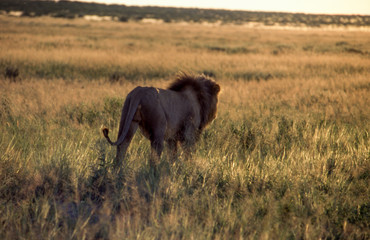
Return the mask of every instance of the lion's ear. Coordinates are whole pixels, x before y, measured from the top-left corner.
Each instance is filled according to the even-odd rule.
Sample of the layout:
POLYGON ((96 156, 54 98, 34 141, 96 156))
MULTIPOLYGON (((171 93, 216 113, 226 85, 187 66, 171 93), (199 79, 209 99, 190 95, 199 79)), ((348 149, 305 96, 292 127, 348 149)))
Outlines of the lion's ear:
POLYGON ((214 94, 218 94, 220 91, 220 86, 217 84, 214 85, 212 91, 213 89, 214 94))

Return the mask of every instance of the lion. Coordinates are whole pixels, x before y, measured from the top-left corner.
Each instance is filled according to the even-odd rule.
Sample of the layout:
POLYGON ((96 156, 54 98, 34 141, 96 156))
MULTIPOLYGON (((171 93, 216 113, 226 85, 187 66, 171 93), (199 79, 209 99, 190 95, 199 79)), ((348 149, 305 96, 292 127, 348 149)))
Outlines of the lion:
POLYGON ((218 98, 220 87, 216 82, 203 75, 196 76, 183 73, 178 75, 176 80, 166 89, 150 87, 137 87, 128 94, 123 107, 122 111, 117 141, 113 143, 108 136, 109 132, 108 128, 102 128, 103 134, 109 143, 117 147, 116 157, 114 161, 114 166, 120 166, 125 156, 128 147, 135 133, 139 127, 143 135, 150 140, 151 146, 150 166, 155 166, 164 148, 164 142, 167 142, 172 158, 176 157, 178 145, 182 147, 187 157, 198 139, 203 129, 212 121, 216 118, 218 98))

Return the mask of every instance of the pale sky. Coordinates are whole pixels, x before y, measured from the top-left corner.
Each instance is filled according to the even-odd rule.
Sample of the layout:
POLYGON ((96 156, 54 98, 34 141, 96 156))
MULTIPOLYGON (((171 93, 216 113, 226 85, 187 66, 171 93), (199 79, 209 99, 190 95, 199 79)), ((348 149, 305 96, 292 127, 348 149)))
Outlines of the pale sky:
POLYGON ((110 4, 114 3, 119 4, 142 6, 161 6, 184 7, 209 8, 226 9, 240 10, 263 11, 296 12, 303 13, 315 13, 338 14, 359 14, 370 15, 370 0, 247 0, 243 1, 239 0, 167 0, 77 0, 87 2, 91 1, 110 4))

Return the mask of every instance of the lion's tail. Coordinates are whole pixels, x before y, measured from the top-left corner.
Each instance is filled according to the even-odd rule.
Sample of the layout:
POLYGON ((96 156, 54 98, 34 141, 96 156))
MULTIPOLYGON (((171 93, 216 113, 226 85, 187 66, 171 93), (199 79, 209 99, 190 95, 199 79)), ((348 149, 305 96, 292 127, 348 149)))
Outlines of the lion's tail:
POLYGON ((102 131, 104 136, 111 145, 115 145, 114 144, 110 139, 108 133, 109 135, 109 129, 107 128, 103 128, 102 131))
POLYGON ((110 144, 116 146, 122 144, 129 130, 132 121, 139 106, 140 102, 140 98, 137 98, 136 95, 139 89, 139 88, 135 89, 128 95, 123 107, 121 116, 121 120, 118 134, 118 138, 116 142, 112 142, 108 135, 109 133, 109 129, 107 128, 103 128, 102 131, 104 136, 110 144))

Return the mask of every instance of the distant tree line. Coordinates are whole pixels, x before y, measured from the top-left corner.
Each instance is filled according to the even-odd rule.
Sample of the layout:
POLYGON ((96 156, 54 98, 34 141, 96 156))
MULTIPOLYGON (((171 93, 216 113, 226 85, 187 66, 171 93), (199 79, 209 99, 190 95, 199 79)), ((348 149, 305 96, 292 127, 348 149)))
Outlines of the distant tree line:
POLYGON ((0 10, 7 12, 16 11, 21 11, 23 16, 42 16, 46 15, 54 17, 71 18, 77 18, 87 15, 110 16, 120 21, 138 21, 147 18, 152 18, 169 22, 177 22, 181 21, 194 22, 213 22, 220 21, 223 23, 233 23, 240 24, 248 22, 258 22, 267 25, 279 24, 280 25, 299 25, 314 26, 333 25, 356 26, 370 26, 370 16, 366 15, 327 15, 311 14, 293 13, 271 12, 235 11, 227 10, 202 9, 192 8, 154 7, 143 7, 119 5, 110 5, 93 3, 73 2, 64 0, 56 2, 55 1, 25 0, 0 0, 0 10))

